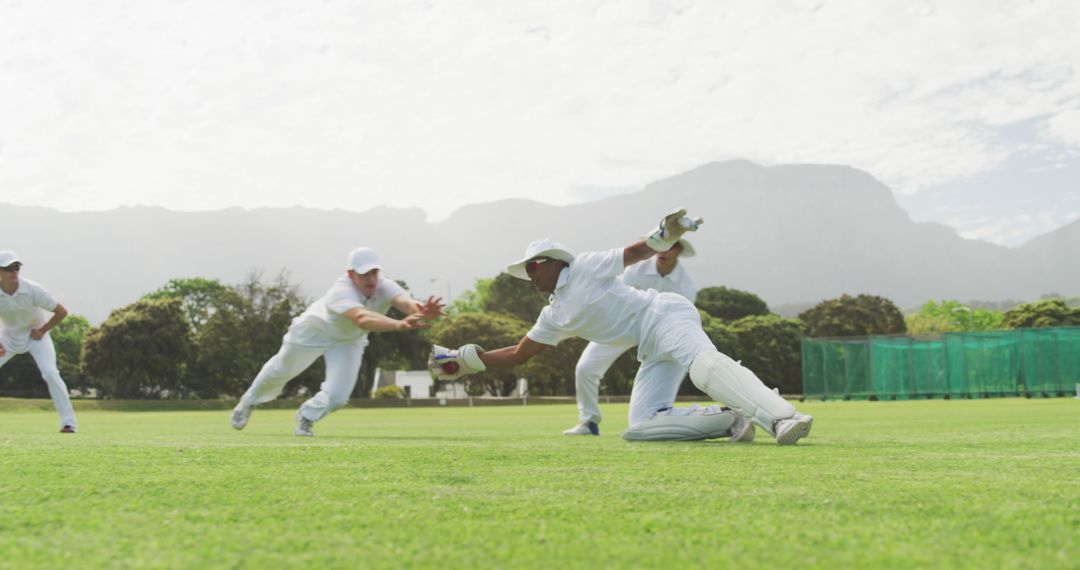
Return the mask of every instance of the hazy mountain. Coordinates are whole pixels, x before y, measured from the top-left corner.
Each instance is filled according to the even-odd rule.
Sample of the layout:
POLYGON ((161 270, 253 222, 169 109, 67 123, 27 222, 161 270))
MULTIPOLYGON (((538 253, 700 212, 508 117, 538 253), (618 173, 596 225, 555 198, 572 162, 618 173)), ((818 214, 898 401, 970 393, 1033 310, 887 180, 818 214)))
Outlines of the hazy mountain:
POLYGON ((898 207, 890 190, 865 172, 838 166, 799 165, 764 167, 743 160, 710 164, 651 184, 639 192, 562 208, 526 200, 508 200, 465 206, 441 223, 426 223, 423 211, 379 207, 362 213, 301 208, 211 211, 186 214, 145 206, 90 213, 66 213, 40 208, 0 205, 1 249, 14 249, 26 262, 25 277, 44 283, 71 310, 99 323, 109 312, 164 284, 169 278, 201 276, 236 284, 254 269, 269 277, 286 268, 309 296, 319 296, 344 267, 345 254, 354 246, 367 245, 378 249, 389 276, 406 280, 415 294, 459 295, 479 278, 493 276, 519 257, 530 240, 549 236, 578 251, 627 246, 673 208, 681 205, 707 221, 692 239, 700 254, 686 262, 701 286, 724 285, 755 292, 772 305, 812 302, 844 293, 883 295, 906 307, 931 299, 1033 299, 1046 292, 1080 295, 1080 265, 1070 260, 1080 248, 1080 222, 1075 222, 1014 249, 962 237, 940 224, 916 224, 898 207))

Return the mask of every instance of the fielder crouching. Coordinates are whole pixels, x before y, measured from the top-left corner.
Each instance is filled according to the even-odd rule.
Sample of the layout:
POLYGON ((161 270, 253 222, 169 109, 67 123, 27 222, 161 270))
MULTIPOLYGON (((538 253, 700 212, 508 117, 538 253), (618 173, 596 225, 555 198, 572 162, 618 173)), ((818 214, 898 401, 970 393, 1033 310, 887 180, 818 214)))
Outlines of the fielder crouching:
POLYGON ((677 294, 635 289, 616 279, 626 267, 671 248, 686 231, 696 230, 701 221, 686 218, 684 209, 665 216, 656 230, 628 247, 573 256, 563 245, 545 238, 530 243, 523 258, 506 268, 513 277, 530 280, 540 292, 552 295, 550 304, 543 309, 534 326, 518 344, 486 352, 471 343, 454 350, 434 346, 428 364, 434 377, 447 381, 490 368, 508 368, 523 364, 545 348, 575 336, 597 343, 620 346, 638 346, 639 369, 631 393, 629 427, 622 435, 627 440, 692 440, 728 437, 734 442, 752 441, 756 423, 782 445, 792 445, 809 433, 813 417, 798 413, 794 406, 766 387, 752 372, 717 350, 703 331, 698 311, 690 301, 677 294), (732 409, 726 411, 717 407, 681 409, 672 407, 685 370, 699 389, 732 409))

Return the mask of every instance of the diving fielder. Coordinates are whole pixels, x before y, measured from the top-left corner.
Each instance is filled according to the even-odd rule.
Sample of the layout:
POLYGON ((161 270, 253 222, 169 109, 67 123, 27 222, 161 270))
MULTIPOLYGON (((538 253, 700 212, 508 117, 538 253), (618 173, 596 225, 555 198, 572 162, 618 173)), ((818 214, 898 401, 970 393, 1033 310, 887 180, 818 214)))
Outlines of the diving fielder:
POLYGON ((60 417, 60 432, 65 433, 76 433, 77 424, 66 385, 60 375, 57 365, 55 346, 48 332, 68 315, 67 310, 42 286, 30 280, 19 278, 22 262, 13 251, 0 251, 0 368, 16 355, 28 352, 35 361, 48 387, 50 395, 60 417), (52 312, 51 316, 46 319, 45 312, 52 312))
MULTIPOLYGON (((583 351, 575 368, 575 388, 579 414, 579 424, 563 431, 563 435, 599 435, 599 426, 602 416, 599 406, 599 384, 605 373, 620 356, 632 347, 590 342, 583 351)), ((640 290, 654 289, 660 292, 669 292, 679 294, 692 302, 696 299, 698 288, 696 283, 678 260, 695 256, 695 250, 688 240, 680 238, 670 250, 656 253, 655 260, 647 259, 628 266, 619 278, 625 284, 640 290)))
POLYGON ((810 433, 813 417, 798 413, 792 405, 768 388, 750 371, 716 349, 703 330, 698 311, 690 301, 678 294, 636 290, 616 279, 625 267, 670 249, 685 231, 696 229, 701 222, 686 219, 684 209, 665 216, 656 230, 628 247, 573 255, 559 243, 544 238, 530 243, 523 258, 506 268, 515 277, 530 280, 540 292, 551 294, 551 302, 542 311, 532 329, 516 345, 485 352, 473 343, 454 350, 433 346, 428 368, 438 379, 451 380, 490 368, 508 368, 523 364, 545 348, 573 336, 608 345, 638 346, 639 367, 630 400, 630 426, 622 435, 627 440, 688 440, 730 437, 732 441, 750 441, 755 423, 772 436, 779 445, 792 445, 810 433), (694 384, 709 396, 731 407, 732 411, 712 406, 702 409, 679 410, 672 407, 682 377, 687 368, 694 384))
POLYGON ((286 383, 297 376, 321 356, 325 359, 326 375, 319 392, 302 404, 296 415, 297 424, 295 436, 313 436, 313 424, 332 412, 346 405, 355 385, 370 332, 388 332, 427 328, 428 322, 443 315, 441 299, 433 297, 422 303, 414 299, 397 283, 381 274, 382 267, 374 250, 367 248, 357 248, 350 253, 347 260, 347 271, 333 283, 327 293, 294 319, 283 339, 280 351, 266 363, 232 412, 231 423, 235 429, 242 430, 246 425, 255 406, 272 400, 279 396, 286 383), (385 316, 392 306, 398 309, 407 316, 399 321, 385 316))

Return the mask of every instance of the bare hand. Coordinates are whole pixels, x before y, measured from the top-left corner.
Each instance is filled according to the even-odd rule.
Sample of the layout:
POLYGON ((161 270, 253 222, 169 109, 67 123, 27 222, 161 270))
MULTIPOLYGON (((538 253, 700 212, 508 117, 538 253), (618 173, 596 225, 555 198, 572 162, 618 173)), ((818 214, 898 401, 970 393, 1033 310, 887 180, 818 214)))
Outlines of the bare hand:
POLYGON ((423 316, 424 319, 429 321, 445 315, 443 309, 446 305, 441 302, 442 301, 441 297, 429 296, 427 301, 419 306, 420 310, 419 314, 423 316))
POLYGON ((35 340, 41 340, 47 331, 37 328, 31 330, 30 337, 35 340))
POLYGON ((407 316, 400 321, 402 324, 404 329, 421 329, 430 327, 430 324, 424 319, 424 315, 421 313, 416 313, 407 316))

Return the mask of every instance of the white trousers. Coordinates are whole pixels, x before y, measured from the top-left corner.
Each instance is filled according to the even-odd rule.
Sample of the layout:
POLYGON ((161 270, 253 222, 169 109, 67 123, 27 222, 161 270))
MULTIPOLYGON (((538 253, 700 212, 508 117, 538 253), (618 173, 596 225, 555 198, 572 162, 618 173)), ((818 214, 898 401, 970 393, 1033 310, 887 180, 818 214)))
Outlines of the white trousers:
MULTIPOLYGON (((680 365, 666 361, 648 361, 640 366, 633 385, 628 419, 630 425, 649 418, 654 412, 672 406, 687 370, 680 365)), ((579 414, 579 421, 583 423, 591 421, 598 423, 602 422, 602 414, 599 408, 599 384, 605 373, 621 355, 631 348, 590 342, 582 353, 575 369, 575 388, 579 414)))
POLYGON ((642 317, 638 353, 641 364, 635 379, 631 395, 629 415, 629 425, 633 426, 654 416, 656 412, 673 406, 679 387, 696 356, 703 350, 717 350, 702 329, 700 317, 695 306, 683 297, 673 293, 662 293, 654 299, 642 317))
POLYGON ((326 372, 325 378, 320 387, 320 391, 301 405, 300 413, 309 420, 317 422, 331 412, 345 406, 357 381, 365 346, 358 343, 344 343, 326 347, 309 347, 285 342, 275 356, 266 362, 248 390, 241 399, 241 404, 256 405, 270 401, 278 397, 287 382, 305 370, 320 356, 324 357, 326 372))
MULTIPOLYGON (((77 427, 75 416, 66 385, 61 377, 57 366, 55 345, 47 333, 41 340, 30 340, 30 346, 27 352, 31 355, 48 387, 51 398, 60 417, 60 426, 69 425, 73 427, 77 427)), ((17 354, 9 352, 0 358, 0 368, 17 354)))

